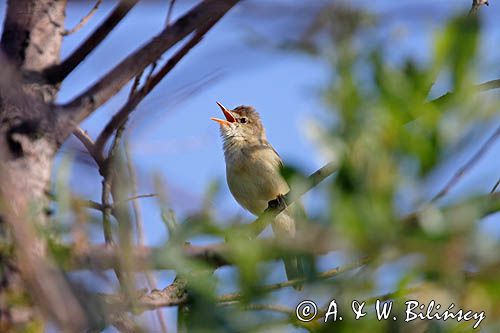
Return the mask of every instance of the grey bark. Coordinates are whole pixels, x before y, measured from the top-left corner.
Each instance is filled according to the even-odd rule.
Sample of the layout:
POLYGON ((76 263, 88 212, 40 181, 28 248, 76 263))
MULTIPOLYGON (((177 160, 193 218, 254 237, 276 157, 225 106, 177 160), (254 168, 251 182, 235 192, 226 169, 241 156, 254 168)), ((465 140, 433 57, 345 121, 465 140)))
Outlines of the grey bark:
MULTIPOLYGON (((59 62, 59 58, 65 14, 66 0, 9 0, 7 6, 6 17, 1 41, 2 51, 0 62, 2 73, 0 80, 0 155, 2 222, 0 232, 3 241, 14 241, 12 228, 6 228, 8 212, 18 212, 26 204, 37 203, 32 213, 37 218, 31 220, 43 223, 45 219, 45 205, 50 183, 50 177, 54 155, 59 144, 53 131, 54 125, 54 118, 47 106, 54 101, 58 87, 44 82, 36 75, 31 74, 21 75, 20 73, 34 73, 59 62)), ((20 293, 30 297, 25 288, 26 278, 21 279, 19 273, 21 269, 14 258, 1 256, 0 321, 1 332, 19 328, 14 326, 12 312, 16 310, 10 306, 8 298, 20 293)), ((45 248, 43 243, 37 241, 30 249, 35 257, 45 257, 45 248)), ((20 257, 20 251, 15 251, 15 256, 20 257)))
POLYGON ((1 71, 0 80, 0 245, 8 244, 13 246, 13 255, 0 250, 0 332, 16 329, 13 318, 27 318, 31 323, 37 318, 42 324, 45 318, 50 318, 62 331, 81 331, 87 324, 86 318, 71 288, 58 268, 47 257, 44 242, 37 235, 35 224, 44 224, 47 219, 46 212, 51 173, 54 157, 61 144, 74 130, 79 123, 120 90, 131 79, 137 75, 167 50, 192 32, 200 30, 210 21, 216 22, 239 1, 237 0, 205 0, 200 2, 167 29, 130 55, 67 106, 56 105, 55 100, 59 87, 59 81, 65 78, 106 36, 135 4, 137 0, 122 0, 116 9, 93 35, 60 66, 60 50, 63 36, 66 0, 9 0, 1 39, 0 66, 1 71), (25 296, 29 304, 23 304, 23 309, 12 309, 10 298, 19 294, 25 296))

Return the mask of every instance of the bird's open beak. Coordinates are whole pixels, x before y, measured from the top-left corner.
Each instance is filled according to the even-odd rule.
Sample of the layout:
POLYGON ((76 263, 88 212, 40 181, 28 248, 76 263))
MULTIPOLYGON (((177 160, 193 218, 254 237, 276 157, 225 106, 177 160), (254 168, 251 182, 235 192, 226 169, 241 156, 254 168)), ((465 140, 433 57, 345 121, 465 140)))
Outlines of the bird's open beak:
POLYGON ((226 120, 221 119, 212 117, 210 119, 215 121, 221 124, 222 125, 228 125, 236 121, 235 117, 233 116, 229 110, 220 103, 218 102, 216 102, 217 104, 221 109, 225 116, 226 120))

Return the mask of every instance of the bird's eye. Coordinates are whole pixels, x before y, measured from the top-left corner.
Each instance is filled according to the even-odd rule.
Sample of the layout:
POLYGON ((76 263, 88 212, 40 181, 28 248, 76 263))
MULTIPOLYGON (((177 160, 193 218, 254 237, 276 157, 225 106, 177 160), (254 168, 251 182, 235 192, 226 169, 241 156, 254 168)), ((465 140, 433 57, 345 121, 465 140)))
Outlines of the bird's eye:
POLYGON ((244 118, 240 118, 240 123, 246 123, 247 121, 247 119, 243 117, 244 118))

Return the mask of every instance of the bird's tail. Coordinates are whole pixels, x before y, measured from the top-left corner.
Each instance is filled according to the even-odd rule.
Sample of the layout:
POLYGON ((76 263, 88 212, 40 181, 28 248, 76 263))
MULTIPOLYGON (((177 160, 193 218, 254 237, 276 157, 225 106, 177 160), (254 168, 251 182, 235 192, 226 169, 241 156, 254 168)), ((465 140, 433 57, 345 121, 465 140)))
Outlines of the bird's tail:
MULTIPOLYGON (((295 220, 291 215, 290 207, 276 217, 272 225, 274 233, 277 238, 293 240, 295 238, 296 230, 295 220)), ((302 256, 292 255, 285 255, 283 258, 286 274, 288 280, 303 279, 305 276, 304 264, 302 256)), ((298 290, 302 290, 302 283, 298 284, 294 284, 294 289, 298 290)))
MULTIPOLYGON (((303 264, 301 256, 292 256, 283 258, 286 275, 289 281, 293 280, 302 279, 305 277, 303 264)), ((296 290, 302 290, 303 284, 299 283, 300 284, 294 284, 293 287, 296 290)))

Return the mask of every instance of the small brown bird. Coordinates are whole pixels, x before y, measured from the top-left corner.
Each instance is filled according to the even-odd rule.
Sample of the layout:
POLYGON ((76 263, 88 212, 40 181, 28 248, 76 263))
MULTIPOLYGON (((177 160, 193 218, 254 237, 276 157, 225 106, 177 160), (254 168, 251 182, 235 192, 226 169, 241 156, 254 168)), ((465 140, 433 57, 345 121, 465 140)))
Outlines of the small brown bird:
MULTIPOLYGON (((269 201, 274 199, 289 192, 289 187, 279 170, 284 165, 279 155, 267 140, 264 128, 259 115, 252 106, 240 106, 230 111, 217 101, 226 119, 210 118, 220 124, 220 130, 223 141, 223 147, 226 165, 226 177, 230 191, 239 204, 256 216, 261 214, 268 206, 269 201)), ((294 238, 296 233, 296 217, 301 209, 300 205, 291 205, 276 217, 272 224, 273 231, 278 238, 294 238)), ((286 273, 289 280, 303 277, 303 267, 299 257, 285 257, 284 261, 286 273)))

